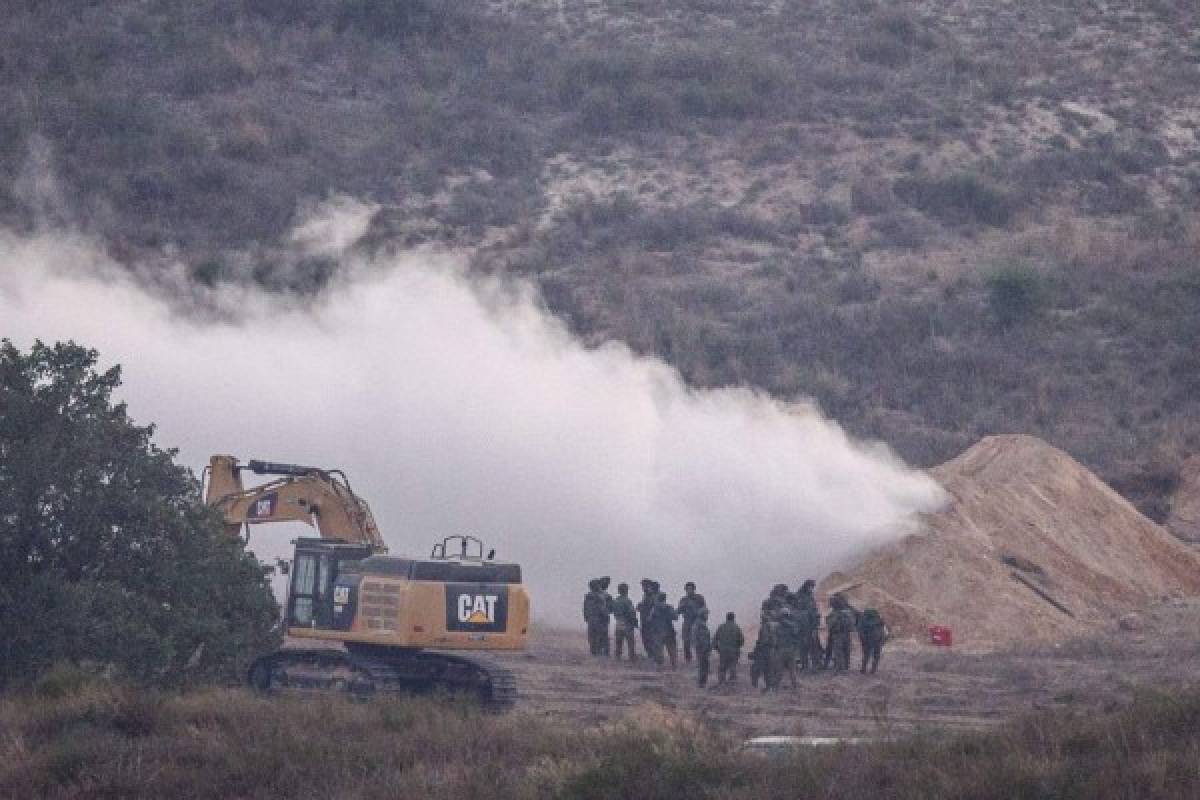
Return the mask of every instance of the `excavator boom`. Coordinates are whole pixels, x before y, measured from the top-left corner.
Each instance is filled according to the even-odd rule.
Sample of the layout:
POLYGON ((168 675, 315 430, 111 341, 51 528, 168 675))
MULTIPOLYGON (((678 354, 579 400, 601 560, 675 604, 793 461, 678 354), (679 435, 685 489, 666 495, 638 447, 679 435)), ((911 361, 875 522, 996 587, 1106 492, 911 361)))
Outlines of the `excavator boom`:
POLYGON ((369 546, 376 553, 387 553, 387 548, 366 502, 352 491, 343 473, 337 470, 252 460, 242 467, 234 456, 218 455, 212 457, 207 472, 205 502, 222 510, 228 531, 236 537, 244 526, 281 521, 301 521, 317 529, 322 538, 369 546), (247 489, 242 480, 243 469, 257 474, 279 476, 265 484, 247 489))

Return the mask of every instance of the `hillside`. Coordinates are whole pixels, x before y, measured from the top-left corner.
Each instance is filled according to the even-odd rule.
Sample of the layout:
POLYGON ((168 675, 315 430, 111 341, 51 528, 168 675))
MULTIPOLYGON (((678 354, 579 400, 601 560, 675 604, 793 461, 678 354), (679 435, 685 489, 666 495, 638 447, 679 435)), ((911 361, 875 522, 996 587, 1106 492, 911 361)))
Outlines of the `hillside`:
POLYGON ((998 0, 799 1, 531 0, 468 4, 437 0, 121 0, 102 2, 17 3, 0 22, 0 223, 18 230, 66 225, 96 234, 120 260, 145 266, 182 260, 198 282, 250 281, 280 291, 317 292, 339 267, 325 258, 295 259, 277 245, 300 209, 335 192, 379 203, 367 246, 390 249, 429 242, 473 256, 476 270, 526 276, 541 285, 547 304, 592 343, 614 338, 667 359, 697 386, 746 384, 785 398, 811 396, 855 434, 884 439, 914 464, 936 465, 989 433, 1030 432, 1068 451, 1161 522, 1183 458, 1200 448, 1200 302, 1199 29, 1193 3, 1176 0, 1015 4, 998 0))
POLYGON ((920 636, 929 624, 952 625, 958 643, 976 647, 1058 640, 1099 627, 1112 629, 1120 617, 1172 597, 1190 597, 1200 593, 1200 554, 1142 515, 1068 455, 1029 436, 991 436, 932 472, 953 499, 946 509, 926 516, 921 532, 872 555, 852 570, 827 577, 819 588, 826 593, 850 585, 848 595, 858 606, 879 606, 898 634, 920 636))

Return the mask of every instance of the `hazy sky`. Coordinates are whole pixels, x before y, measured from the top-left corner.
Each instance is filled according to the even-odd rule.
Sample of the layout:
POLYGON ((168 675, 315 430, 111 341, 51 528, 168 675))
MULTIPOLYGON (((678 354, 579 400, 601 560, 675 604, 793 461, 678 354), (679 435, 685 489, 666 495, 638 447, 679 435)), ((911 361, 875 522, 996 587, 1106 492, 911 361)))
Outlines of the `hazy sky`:
MULTIPOLYGON (((310 304, 281 300, 247 288, 177 292, 170 303, 109 261, 86 237, 60 232, 23 237, 0 231, 0 333, 24 348, 34 339, 73 339, 100 350, 105 363, 123 365, 125 398, 136 421, 157 423, 159 445, 180 447, 182 460, 198 471, 213 453, 343 468, 372 507, 393 553, 426 553, 432 542, 452 533, 472 533, 525 567, 537 619, 577 624, 587 578, 607 574, 636 586, 640 577, 659 577, 673 600, 687 578, 697 581, 715 611, 750 616, 771 584, 820 577, 867 547, 904 533, 914 512, 936 507, 942 493, 928 477, 905 467, 882 447, 857 443, 811 408, 782 406, 748 390, 689 390, 672 368, 616 345, 586 349, 545 311, 529 286, 468 281, 455 259, 416 252, 368 264, 351 253, 372 209, 343 197, 316 207, 290 238, 293 249, 343 258, 346 278, 310 304), (220 311, 219 317, 179 312, 197 302, 220 311)), ((254 532, 259 554, 283 554, 296 529, 275 533, 267 525, 254 532)))

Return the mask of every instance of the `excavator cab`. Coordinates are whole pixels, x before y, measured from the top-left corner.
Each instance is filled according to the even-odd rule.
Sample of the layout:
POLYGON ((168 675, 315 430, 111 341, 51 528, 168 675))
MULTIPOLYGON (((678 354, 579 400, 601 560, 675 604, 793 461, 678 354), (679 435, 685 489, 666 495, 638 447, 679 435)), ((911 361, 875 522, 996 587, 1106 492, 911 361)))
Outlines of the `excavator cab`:
POLYGON ((370 546, 351 544, 317 538, 302 538, 295 541, 295 554, 292 564, 285 615, 288 628, 334 628, 335 584, 347 564, 356 564, 372 554, 370 546))

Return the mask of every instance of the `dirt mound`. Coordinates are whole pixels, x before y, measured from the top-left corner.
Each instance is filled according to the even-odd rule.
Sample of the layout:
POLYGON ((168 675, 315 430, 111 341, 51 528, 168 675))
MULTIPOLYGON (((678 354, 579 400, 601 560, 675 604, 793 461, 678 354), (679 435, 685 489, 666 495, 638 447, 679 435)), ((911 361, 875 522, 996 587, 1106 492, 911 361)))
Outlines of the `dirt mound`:
POLYGON ((1032 436, 989 436, 958 457, 930 471, 952 498, 945 510, 926 516, 922 531, 868 556, 856 568, 827 576, 818 588, 825 594, 848 586, 847 594, 856 605, 879 607, 895 632, 920 635, 930 623, 953 626, 956 644, 988 646, 1081 633, 1096 624, 1116 625, 1117 618, 1169 596, 1200 595, 1200 554, 1148 519, 1069 455, 1032 436))
POLYGON ((1200 543, 1200 454, 1186 460, 1181 468, 1179 484, 1172 498, 1170 512, 1166 525, 1170 532, 1184 541, 1200 543))

